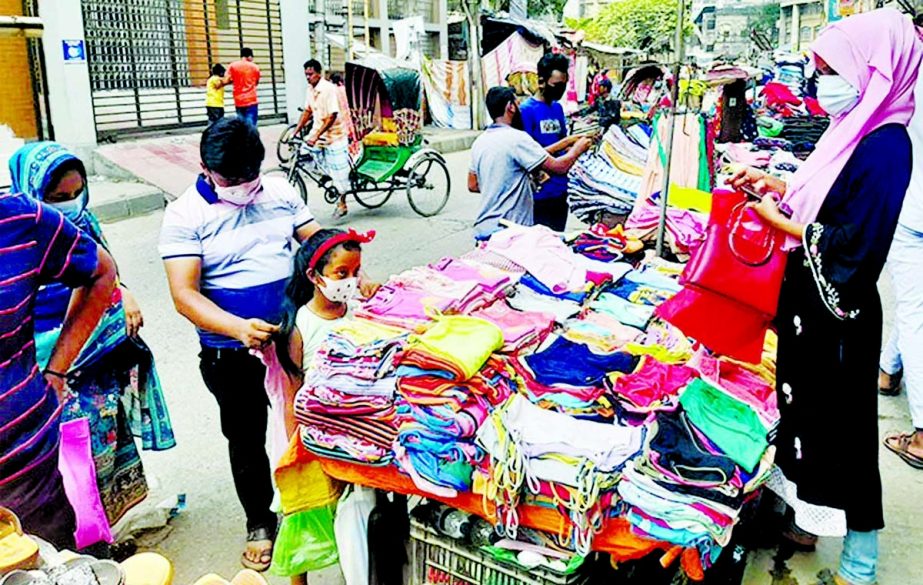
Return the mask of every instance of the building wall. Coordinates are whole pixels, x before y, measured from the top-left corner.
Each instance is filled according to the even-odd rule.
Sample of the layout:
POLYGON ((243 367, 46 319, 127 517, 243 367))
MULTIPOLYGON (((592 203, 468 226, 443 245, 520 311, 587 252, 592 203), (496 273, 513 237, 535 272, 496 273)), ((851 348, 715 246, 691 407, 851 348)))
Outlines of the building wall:
POLYGON ((826 5, 823 0, 783 0, 781 4, 780 23, 779 29, 780 35, 779 47, 783 49, 799 52, 807 49, 827 22, 826 5))
POLYGON ((597 16, 602 9, 613 0, 580 0, 580 18, 593 18, 597 16))
MULTIPOLYGON (((9 126, 17 137, 28 140, 38 139, 38 130, 29 57, 26 38, 8 37, 0 37, 0 52, 3 56, 5 82, 0 85, 0 125, 9 126)), ((23 16, 23 0, 0 0, 0 15, 11 16, 23 16)))

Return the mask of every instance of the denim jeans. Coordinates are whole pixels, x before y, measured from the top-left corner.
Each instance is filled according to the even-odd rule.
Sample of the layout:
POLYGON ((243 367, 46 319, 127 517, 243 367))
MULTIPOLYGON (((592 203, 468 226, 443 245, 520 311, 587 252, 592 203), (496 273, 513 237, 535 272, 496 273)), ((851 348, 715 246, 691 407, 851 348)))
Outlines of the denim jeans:
POLYGON ((888 259, 888 268, 892 281, 896 299, 895 318, 891 335, 882 352, 880 362, 881 369, 891 375, 903 370, 912 421, 915 428, 923 430, 923 234, 899 225, 896 231, 888 259))
POLYGON ((861 532, 848 529, 844 542, 839 571, 839 575, 850 583, 857 585, 870 585, 875 583, 877 578, 878 550, 878 531, 861 532))
POLYGON ((248 122, 255 127, 257 126, 258 118, 258 105, 251 105, 253 106, 241 107, 236 108, 238 118, 239 117, 248 122))

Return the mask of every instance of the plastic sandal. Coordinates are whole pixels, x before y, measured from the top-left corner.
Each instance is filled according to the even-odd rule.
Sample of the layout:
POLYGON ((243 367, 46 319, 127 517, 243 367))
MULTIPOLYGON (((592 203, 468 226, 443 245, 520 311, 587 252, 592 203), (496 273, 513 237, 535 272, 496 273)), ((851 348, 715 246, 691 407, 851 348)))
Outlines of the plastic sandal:
POLYGON ((901 433, 886 437, 883 441, 884 446, 892 452, 899 456, 905 463, 916 469, 923 470, 923 458, 909 452, 909 445, 915 433, 901 433))
POLYGON ((243 569, 231 581, 231 585, 268 585, 267 580, 259 573, 250 569, 243 569))
MULTIPOLYGON (((900 395, 901 386, 903 375, 903 369, 893 374, 889 374, 892 383, 886 387, 879 386, 878 390, 880 395, 888 397, 894 397, 900 395)), ((883 373, 887 374, 887 373, 880 370, 883 373)))
POLYGON ((174 574, 174 568, 170 561, 161 555, 150 552, 145 552, 133 556, 120 563, 125 575, 125 585, 172 585, 174 574))
POLYGON ((0 575, 16 569, 30 569, 36 567, 39 557, 39 546, 33 539, 23 533, 19 518, 9 509, 0 507, 0 575))

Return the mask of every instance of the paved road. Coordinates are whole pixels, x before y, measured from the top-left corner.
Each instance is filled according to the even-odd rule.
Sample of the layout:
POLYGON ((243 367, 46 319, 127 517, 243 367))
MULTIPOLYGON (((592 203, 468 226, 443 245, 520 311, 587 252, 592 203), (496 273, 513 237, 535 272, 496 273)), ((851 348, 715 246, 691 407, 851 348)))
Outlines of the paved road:
MULTIPOLYGON (((172 522, 172 531, 154 547, 176 562, 177 585, 187 585, 205 573, 214 572, 230 577, 238 570, 244 522, 231 480, 224 441, 220 434, 217 407, 198 376, 197 341, 192 326, 173 311, 156 245, 162 214, 158 213, 104 226, 125 281, 137 295, 145 312, 146 326, 142 334, 155 353, 171 409, 179 446, 172 451, 144 455, 147 472, 157 483, 151 500, 185 492, 189 508, 172 522)), ((376 211, 356 210, 347 220, 355 228, 378 230, 379 236, 365 254, 366 269, 374 277, 382 279, 399 270, 467 250, 471 241, 470 225, 478 200, 463 189, 469 157, 466 152, 448 155, 454 186, 449 206, 437 219, 418 219, 401 196, 376 211)), ((882 464, 885 476, 886 517, 890 523, 882 538, 882 585, 905 585, 923 582, 913 544, 923 541, 923 513, 915 499, 923 490, 923 474, 914 472, 883 451, 882 464)), ((765 553, 754 559, 748 572, 747 585, 813 585, 813 575, 821 568, 831 566, 839 554, 839 540, 824 539, 817 555, 798 555, 792 562, 794 581, 773 581, 768 572, 771 557, 765 553)), ((903 398, 882 401, 882 432, 909 425, 903 398)), ((323 224, 330 225, 330 207, 322 203, 313 209, 323 224)), ((328 571, 313 582, 337 583, 337 571, 328 571)), ((849 489, 848 478, 831 478, 831 489, 849 489)), ((279 585, 287 580, 273 579, 279 585)))

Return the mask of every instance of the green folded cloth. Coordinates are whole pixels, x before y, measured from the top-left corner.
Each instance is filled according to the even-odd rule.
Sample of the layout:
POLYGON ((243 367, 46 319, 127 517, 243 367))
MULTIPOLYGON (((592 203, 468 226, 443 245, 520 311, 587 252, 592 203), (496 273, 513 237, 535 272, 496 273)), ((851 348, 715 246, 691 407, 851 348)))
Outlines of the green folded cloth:
POLYGON ((767 430, 751 407, 699 378, 690 383, 680 398, 680 403, 685 410, 690 421, 729 457, 748 472, 752 472, 759 462, 768 446, 767 430))

